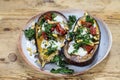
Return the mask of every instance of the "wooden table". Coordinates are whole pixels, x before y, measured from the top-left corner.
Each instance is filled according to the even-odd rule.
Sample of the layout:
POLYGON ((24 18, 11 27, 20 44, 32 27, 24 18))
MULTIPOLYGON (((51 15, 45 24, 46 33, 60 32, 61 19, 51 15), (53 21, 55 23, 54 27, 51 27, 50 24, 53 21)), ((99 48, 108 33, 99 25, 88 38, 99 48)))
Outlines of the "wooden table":
POLYGON ((113 43, 109 56, 98 65, 96 67, 81 75, 75 76, 73 77, 59 78, 59 80, 66 80, 64 79, 73 80, 120 80, 120 0, 56 0, 52 1, 46 0, 45 1, 39 0, 0 0, 0 80, 46 80, 51 79, 49 80, 54 80, 58 79, 58 78, 51 76, 42 74, 32 69, 29 65, 25 63, 23 59, 20 55, 17 49, 17 45, 19 34, 22 29, 23 26, 25 25, 29 18, 33 17, 32 16, 44 11, 51 10, 60 10, 71 9, 82 9, 87 11, 91 14, 95 16, 98 16, 104 20, 108 25, 110 30, 111 30, 113 38, 113 43), (17 59, 15 59, 16 57, 14 56, 17 56, 17 59))

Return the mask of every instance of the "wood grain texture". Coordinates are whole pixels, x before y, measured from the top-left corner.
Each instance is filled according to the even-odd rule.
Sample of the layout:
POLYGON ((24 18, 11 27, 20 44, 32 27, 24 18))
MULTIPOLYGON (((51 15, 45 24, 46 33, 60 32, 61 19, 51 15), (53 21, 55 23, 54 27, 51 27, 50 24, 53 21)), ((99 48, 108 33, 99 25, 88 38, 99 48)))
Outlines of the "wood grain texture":
POLYGON ((51 2, 49 2, 49 0, 42 1, 44 0, 0 0, 0 80, 120 80, 120 30, 120 0, 55 0, 51 2), (91 14, 95 16, 97 16, 104 20, 108 25, 112 33, 113 39, 113 43, 112 48, 108 57, 98 65, 96 67, 81 75, 76 76, 72 77, 57 78, 52 76, 42 74, 34 70, 28 65, 24 62, 22 57, 20 56, 18 51, 17 48, 17 43, 20 31, 22 30, 22 28, 26 23, 32 16, 37 14, 43 11, 52 10, 60 10, 76 9, 80 9, 88 11, 91 14), (14 62, 11 62, 8 57, 8 56, 11 52, 12 53, 16 54, 17 58, 18 59, 14 62))

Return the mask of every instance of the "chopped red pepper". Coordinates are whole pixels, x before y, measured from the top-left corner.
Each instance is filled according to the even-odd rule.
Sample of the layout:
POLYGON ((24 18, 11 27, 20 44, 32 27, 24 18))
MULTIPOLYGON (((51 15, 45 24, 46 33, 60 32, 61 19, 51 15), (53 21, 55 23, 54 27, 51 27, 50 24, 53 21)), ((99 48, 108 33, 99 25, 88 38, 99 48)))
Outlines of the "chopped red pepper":
POLYGON ((86 27, 90 28, 91 25, 92 27, 92 23, 83 21, 81 21, 81 24, 86 27))
POLYGON ((60 33, 60 35, 62 35, 66 34, 66 30, 63 29, 59 23, 57 24, 56 25, 56 31, 60 33))
POLYGON ((88 22, 82 21, 81 20, 81 24, 84 26, 89 28, 92 24, 88 22))
POLYGON ((93 49, 93 46, 86 45, 85 47, 84 45, 84 47, 88 53, 93 49))
POLYGON ((46 13, 48 14, 45 14, 44 18, 47 20, 52 20, 52 14, 50 13, 46 13))
POLYGON ((96 33, 96 28, 92 26, 90 28, 90 33, 93 35, 97 34, 96 33))
POLYGON ((81 24, 84 25, 86 24, 85 21, 81 21, 81 24))
POLYGON ((42 35, 45 40, 48 40, 48 38, 45 32, 42 32, 42 35))

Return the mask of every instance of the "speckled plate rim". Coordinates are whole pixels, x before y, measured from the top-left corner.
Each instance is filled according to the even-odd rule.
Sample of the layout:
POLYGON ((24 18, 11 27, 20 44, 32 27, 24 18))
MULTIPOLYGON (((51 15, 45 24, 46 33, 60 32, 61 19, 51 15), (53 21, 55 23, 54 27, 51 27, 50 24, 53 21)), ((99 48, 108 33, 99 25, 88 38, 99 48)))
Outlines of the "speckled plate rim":
MULTIPOLYGON (((97 19, 101 21, 103 24, 104 25, 106 26, 103 28, 106 28, 108 34, 109 40, 109 46, 106 53, 104 57, 95 64, 89 68, 82 72, 78 72, 70 75, 62 74, 56 74, 48 72, 45 71, 40 69, 41 68, 38 68, 28 61, 23 52, 21 45, 21 41, 22 39, 21 38, 23 34, 23 31, 21 31, 20 34, 18 41, 18 45, 17 43, 18 47, 18 50, 21 55, 27 64, 28 64, 34 69, 40 72, 41 73, 54 76, 58 77, 62 77, 60 76, 64 77, 69 76, 73 76, 77 75, 82 74, 91 69, 101 62, 106 58, 109 53, 110 50, 112 46, 112 35, 108 27, 107 28, 107 24, 101 19, 97 17, 97 19)), ((41 15, 45 12, 47 12, 45 11, 43 12, 42 12, 34 16, 28 20, 28 21, 22 29, 23 30, 25 29, 28 24, 29 23, 35 19, 35 18, 40 16, 41 15)), ((77 13, 77 11, 80 12, 87 12, 83 10, 62 10, 58 12, 67 12, 65 13, 73 11, 72 12, 76 11, 77 13)))

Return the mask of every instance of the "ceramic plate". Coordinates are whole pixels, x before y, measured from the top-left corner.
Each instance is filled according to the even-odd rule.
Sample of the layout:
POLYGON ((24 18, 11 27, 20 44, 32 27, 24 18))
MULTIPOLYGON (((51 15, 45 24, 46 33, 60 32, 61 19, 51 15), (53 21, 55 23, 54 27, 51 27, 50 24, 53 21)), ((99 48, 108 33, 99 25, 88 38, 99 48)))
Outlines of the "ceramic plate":
MULTIPOLYGON (((112 41, 112 36, 110 30, 109 31, 108 27, 101 19, 95 18, 97 21, 100 28, 101 34, 101 39, 99 49, 94 60, 91 64, 88 65, 83 67, 72 65, 68 65, 68 66, 70 69, 74 69, 75 73, 71 75, 75 75, 85 73, 83 72, 87 71, 95 66, 99 63, 104 59, 106 58, 109 53, 110 49, 111 49, 112 41)), ((30 54, 27 49, 29 47, 33 48, 32 49, 32 51, 36 50, 35 44, 34 46, 32 43, 32 41, 28 41, 25 37, 24 33, 22 32, 19 38, 19 42, 18 47, 19 50, 21 55, 22 55, 26 62, 35 69, 43 73, 52 75, 57 76, 67 76, 63 74, 58 74, 50 73, 50 71, 52 68, 56 68, 58 67, 54 64, 46 64, 46 65, 42 71, 41 68, 40 64, 39 64, 35 62, 36 60, 36 59, 33 54, 31 57, 30 54)), ((68 18, 69 15, 74 15, 78 18, 84 15, 84 11, 61 11, 61 13, 62 13, 68 18)), ((41 14, 39 14, 35 16, 30 19, 23 29, 24 30, 30 27, 31 27, 32 24, 36 22, 37 22, 37 21, 41 14)))

